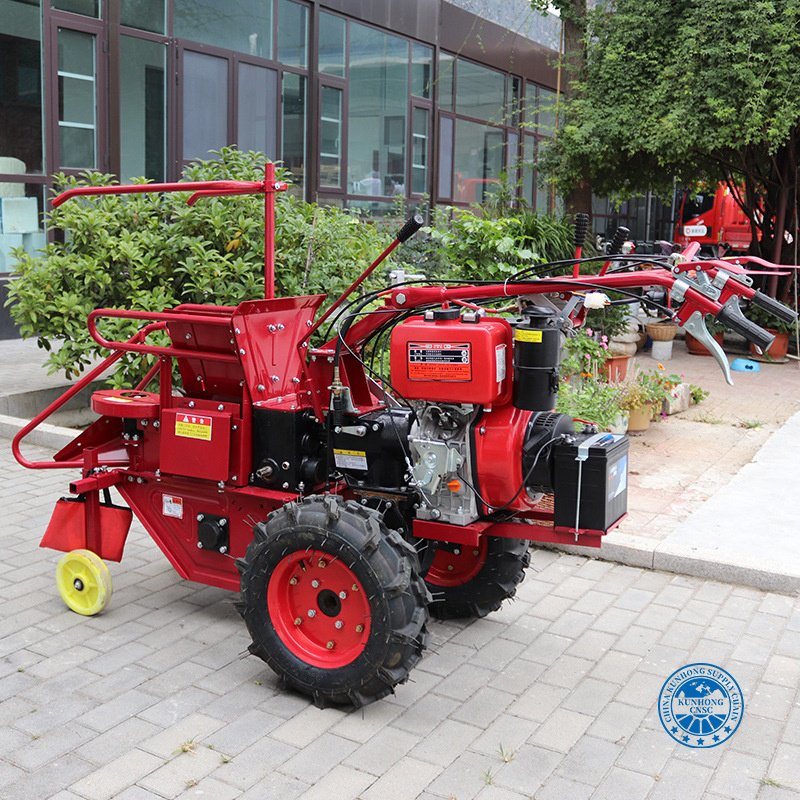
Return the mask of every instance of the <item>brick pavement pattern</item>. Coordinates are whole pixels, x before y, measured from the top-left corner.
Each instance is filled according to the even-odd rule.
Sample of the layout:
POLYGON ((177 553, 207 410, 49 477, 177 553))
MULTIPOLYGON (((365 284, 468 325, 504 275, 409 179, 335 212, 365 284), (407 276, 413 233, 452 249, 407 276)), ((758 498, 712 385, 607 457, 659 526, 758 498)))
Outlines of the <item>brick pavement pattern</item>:
POLYGON ((460 623, 433 623, 431 648, 409 682, 391 698, 355 712, 315 709, 306 699, 280 690, 272 673, 259 660, 246 655, 247 635, 228 593, 181 581, 138 525, 133 528, 122 565, 111 565, 116 590, 108 611, 97 618, 82 618, 64 609, 53 584, 55 554, 36 547, 56 499, 66 489, 66 473, 29 473, 16 466, 4 441, 0 447, 3 569, 0 578, 0 795, 3 800, 158 800, 163 798, 373 800, 493 800, 722 798, 780 800, 800 793, 800 602, 795 598, 536 549, 517 599, 486 619, 460 623), (661 728, 655 704, 663 680, 678 666, 704 660, 727 667, 743 688, 747 709, 740 729, 725 746, 699 751, 676 746, 661 728))

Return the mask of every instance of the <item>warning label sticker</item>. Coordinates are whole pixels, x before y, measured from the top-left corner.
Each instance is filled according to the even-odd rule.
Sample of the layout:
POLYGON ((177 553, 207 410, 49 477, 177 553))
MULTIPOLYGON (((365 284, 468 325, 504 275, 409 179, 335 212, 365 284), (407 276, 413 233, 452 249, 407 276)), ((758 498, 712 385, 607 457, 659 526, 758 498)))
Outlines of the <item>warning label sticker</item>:
POLYGON ((543 340, 542 336, 544 331, 536 329, 526 329, 516 328, 515 331, 514 337, 516 341, 531 343, 541 343, 543 340))
POLYGON ((166 494, 162 496, 162 512, 163 516, 183 519, 183 498, 166 494))
POLYGON ((175 435, 180 437, 196 439, 208 441, 212 440, 212 418, 210 417, 184 413, 180 413, 176 416, 175 429, 175 435))
POLYGON ((366 471, 368 468, 367 460, 365 451, 342 449, 335 448, 333 452, 336 467, 343 469, 353 469, 366 471))
POLYGON ((467 342, 408 342, 408 377, 412 380, 467 381, 472 380, 471 357, 471 344, 467 342))

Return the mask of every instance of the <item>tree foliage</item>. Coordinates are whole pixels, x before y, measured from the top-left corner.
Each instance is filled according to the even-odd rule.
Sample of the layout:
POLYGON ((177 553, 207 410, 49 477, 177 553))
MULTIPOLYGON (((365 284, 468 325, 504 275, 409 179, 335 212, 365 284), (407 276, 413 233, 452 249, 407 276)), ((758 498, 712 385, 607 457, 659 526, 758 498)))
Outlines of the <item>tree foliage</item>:
POLYGON ((547 155, 545 165, 564 192, 588 178, 597 193, 627 196, 652 188, 671 193, 673 178, 686 183, 727 181, 755 228, 761 227, 761 251, 769 257, 780 251, 783 221, 787 226, 792 219, 797 187, 797 158, 800 141, 800 0, 621 0, 599 5, 587 13, 587 57, 585 71, 565 109, 565 121, 547 155))

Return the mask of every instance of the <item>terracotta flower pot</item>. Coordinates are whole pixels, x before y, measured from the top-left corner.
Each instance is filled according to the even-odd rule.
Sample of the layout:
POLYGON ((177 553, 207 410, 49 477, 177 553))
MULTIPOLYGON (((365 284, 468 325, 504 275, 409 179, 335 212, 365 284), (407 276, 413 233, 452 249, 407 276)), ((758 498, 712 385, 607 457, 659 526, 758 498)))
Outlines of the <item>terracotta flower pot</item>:
MULTIPOLYGON (((706 356, 710 356, 711 354, 709 350, 696 338, 687 332, 685 336, 685 341, 688 353, 693 355, 706 356)), ((721 331, 712 335, 717 342, 721 347, 724 341, 724 332, 721 331)))
POLYGON ((628 432, 642 432, 647 430, 650 426, 653 414, 653 406, 649 404, 632 410, 629 413, 628 432))
POLYGON ((624 355, 614 355, 607 358, 602 368, 603 377, 610 383, 619 383, 623 381, 627 374, 630 356, 624 355))
POLYGON ((788 352, 789 342, 789 334, 785 332, 779 332, 773 329, 767 328, 770 333, 774 334, 776 338, 770 348, 765 353, 763 357, 759 356, 753 344, 749 345, 751 355, 770 360, 781 361, 786 358, 788 352))

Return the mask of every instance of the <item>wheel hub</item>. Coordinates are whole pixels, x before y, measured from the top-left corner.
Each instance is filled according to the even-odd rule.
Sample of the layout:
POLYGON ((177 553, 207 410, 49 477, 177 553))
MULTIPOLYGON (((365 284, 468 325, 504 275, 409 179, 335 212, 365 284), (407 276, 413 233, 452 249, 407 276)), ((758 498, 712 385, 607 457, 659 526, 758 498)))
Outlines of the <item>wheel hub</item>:
POLYGON ((482 535, 477 546, 459 545, 460 544, 440 545, 437 549, 430 567, 425 577, 426 581, 432 586, 451 587, 464 585, 476 576, 482 569, 486 561, 488 550, 488 539, 482 535))
POLYGON ((285 556, 276 566, 270 578, 267 590, 267 603, 270 620, 279 638, 297 657, 314 666, 331 669, 345 666, 355 660, 363 651, 369 636, 370 626, 370 605, 362 586, 352 569, 334 556, 319 550, 303 550, 285 556))

